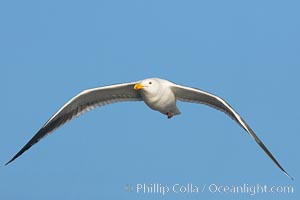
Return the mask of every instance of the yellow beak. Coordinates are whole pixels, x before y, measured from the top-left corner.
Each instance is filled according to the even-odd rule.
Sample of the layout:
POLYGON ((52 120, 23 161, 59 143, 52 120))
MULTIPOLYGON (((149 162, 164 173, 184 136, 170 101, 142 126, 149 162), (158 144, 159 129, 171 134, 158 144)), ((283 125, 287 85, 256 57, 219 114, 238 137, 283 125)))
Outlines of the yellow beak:
POLYGON ((143 89, 144 87, 142 84, 138 83, 134 85, 134 89, 137 90, 143 89))

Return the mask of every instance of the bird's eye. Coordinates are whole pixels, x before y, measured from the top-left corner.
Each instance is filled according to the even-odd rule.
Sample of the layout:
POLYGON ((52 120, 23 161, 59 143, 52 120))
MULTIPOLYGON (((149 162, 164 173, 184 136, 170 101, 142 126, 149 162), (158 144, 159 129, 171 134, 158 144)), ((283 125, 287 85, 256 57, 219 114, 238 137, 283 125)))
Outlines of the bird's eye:
POLYGON ((152 83, 153 82, 149 82, 150 86, 152 83))

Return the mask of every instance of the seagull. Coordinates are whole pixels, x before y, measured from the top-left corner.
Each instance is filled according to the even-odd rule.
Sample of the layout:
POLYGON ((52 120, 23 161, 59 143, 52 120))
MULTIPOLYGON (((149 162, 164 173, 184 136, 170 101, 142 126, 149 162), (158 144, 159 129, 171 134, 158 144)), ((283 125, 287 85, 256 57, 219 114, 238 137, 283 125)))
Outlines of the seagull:
POLYGON ((150 78, 139 81, 127 83, 117 84, 85 90, 74 97, 70 100, 57 111, 29 141, 14 157, 5 164, 6 166, 13 161, 38 142, 43 138, 67 122, 77 117, 94 108, 114 103, 128 101, 144 101, 147 106, 154 110, 166 115, 168 119, 181 113, 176 105, 177 100, 194 103, 205 104, 223 112, 233 119, 237 123, 249 134, 264 151, 281 171, 291 179, 293 179, 284 169, 254 132, 250 127, 243 119, 226 101, 219 97, 208 92, 195 88, 179 85, 164 79, 156 78, 150 78))

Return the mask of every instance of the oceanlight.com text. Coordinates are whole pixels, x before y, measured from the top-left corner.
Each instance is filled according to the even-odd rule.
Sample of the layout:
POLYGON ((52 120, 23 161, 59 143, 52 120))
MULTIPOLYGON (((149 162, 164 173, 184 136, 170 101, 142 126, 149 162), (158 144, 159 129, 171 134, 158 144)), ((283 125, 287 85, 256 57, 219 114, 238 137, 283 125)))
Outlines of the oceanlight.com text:
POLYGON ((189 183, 183 184, 177 183, 173 184, 151 183, 139 183, 135 184, 127 184, 125 187, 125 191, 135 193, 139 195, 146 194, 160 195, 162 196, 170 194, 185 194, 194 195, 202 193, 221 194, 239 194, 254 195, 270 193, 283 194, 294 194, 294 187, 290 185, 288 186, 283 186, 277 185, 269 186, 265 184, 249 184, 233 185, 217 184, 213 183, 207 184, 197 184, 189 183))

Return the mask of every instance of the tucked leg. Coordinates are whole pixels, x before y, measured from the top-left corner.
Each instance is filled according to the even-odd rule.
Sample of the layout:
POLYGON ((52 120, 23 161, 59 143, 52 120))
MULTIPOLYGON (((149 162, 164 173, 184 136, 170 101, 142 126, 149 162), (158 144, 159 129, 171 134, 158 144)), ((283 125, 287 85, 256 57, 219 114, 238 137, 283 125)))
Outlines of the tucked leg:
POLYGON ((167 112, 166 114, 168 118, 169 119, 173 117, 174 116, 172 112, 167 112))

